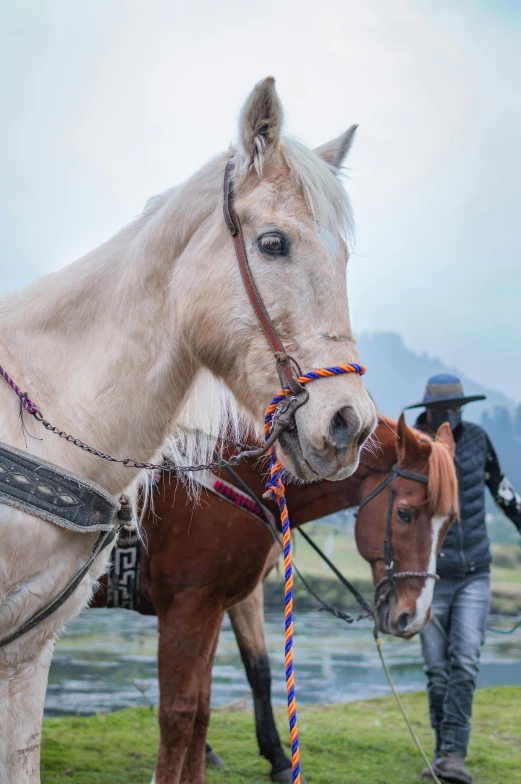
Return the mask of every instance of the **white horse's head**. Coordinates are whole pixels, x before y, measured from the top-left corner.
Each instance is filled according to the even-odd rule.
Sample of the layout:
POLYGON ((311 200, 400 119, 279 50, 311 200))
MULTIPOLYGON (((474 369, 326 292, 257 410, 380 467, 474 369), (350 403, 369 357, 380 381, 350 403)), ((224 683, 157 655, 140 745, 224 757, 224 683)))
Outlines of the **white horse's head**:
MULTIPOLYGON (((337 176, 354 138, 355 127, 314 151, 282 135, 282 108, 271 77, 256 85, 241 111, 238 145, 226 155, 213 160, 172 196, 199 217, 176 263, 172 283, 172 308, 189 357, 224 380, 241 406, 261 425, 267 406, 280 387, 275 359, 249 300, 237 264, 233 243, 222 216, 222 191, 225 163, 234 155, 235 208, 240 219, 250 267, 261 296, 286 350, 305 372, 327 366, 360 361, 350 327, 346 284, 347 240, 352 225, 348 198, 337 176)), ((350 374, 313 381, 308 387, 310 399, 296 414, 296 430, 282 434, 278 453, 283 464, 296 476, 307 480, 319 478, 342 479, 357 469, 360 448, 375 426, 375 409, 358 374, 350 374)))

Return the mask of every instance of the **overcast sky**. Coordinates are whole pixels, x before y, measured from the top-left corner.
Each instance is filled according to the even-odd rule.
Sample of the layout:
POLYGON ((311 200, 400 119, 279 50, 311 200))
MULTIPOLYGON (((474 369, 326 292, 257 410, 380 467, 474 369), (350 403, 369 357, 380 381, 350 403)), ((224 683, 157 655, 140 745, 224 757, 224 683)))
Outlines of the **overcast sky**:
POLYGON ((314 147, 356 122, 361 126, 349 160, 348 188, 355 206, 357 239, 349 270, 349 292, 354 332, 388 330, 400 331, 409 347, 435 355, 483 383, 521 400, 521 320, 519 313, 521 270, 521 106, 519 83, 521 68, 521 4, 513 0, 324 0, 318 3, 305 0, 188 0, 0 0, 0 79, 1 101, 0 190, 1 294, 11 291, 47 271, 59 268, 103 241, 141 210, 147 198, 189 176, 210 156, 222 150, 234 139, 238 110, 255 81, 274 74, 286 112, 286 130, 314 147))

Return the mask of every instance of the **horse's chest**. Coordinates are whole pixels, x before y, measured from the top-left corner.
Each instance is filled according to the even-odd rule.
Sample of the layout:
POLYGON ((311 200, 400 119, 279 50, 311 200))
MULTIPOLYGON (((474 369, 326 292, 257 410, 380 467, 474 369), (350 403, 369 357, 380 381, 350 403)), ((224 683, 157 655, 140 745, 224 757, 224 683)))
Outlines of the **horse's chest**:
MULTIPOLYGON (((0 552, 0 638, 15 630, 30 617, 53 599, 66 585, 73 575, 88 558, 97 534, 80 534, 68 531, 0 504, 0 540, 2 544, 0 552)), ((30 632, 0 651, 0 667, 30 658, 47 638, 61 628, 66 621, 75 616, 84 605, 93 582, 103 572, 108 556, 109 547, 96 561, 93 570, 74 593, 57 612, 30 632)))

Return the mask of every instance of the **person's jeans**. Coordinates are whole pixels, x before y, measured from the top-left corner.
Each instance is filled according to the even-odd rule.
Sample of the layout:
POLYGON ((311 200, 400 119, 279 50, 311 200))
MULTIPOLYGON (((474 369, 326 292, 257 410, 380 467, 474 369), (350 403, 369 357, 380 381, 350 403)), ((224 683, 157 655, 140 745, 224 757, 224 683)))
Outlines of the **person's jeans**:
POLYGON ((470 720, 479 667, 480 653, 484 640, 490 601, 490 573, 482 573, 455 579, 442 578, 435 585, 432 609, 432 619, 421 635, 421 640, 427 680, 431 723, 436 735, 436 756, 440 756, 444 751, 454 751, 466 756, 471 727, 470 720))

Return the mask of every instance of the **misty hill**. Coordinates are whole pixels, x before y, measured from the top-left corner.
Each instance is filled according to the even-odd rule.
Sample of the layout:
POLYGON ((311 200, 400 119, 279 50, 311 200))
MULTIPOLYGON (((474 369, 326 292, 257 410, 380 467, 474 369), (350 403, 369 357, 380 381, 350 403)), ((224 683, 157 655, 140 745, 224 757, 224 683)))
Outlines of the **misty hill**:
MULTIPOLYGON (((513 401, 499 391, 487 388, 466 377, 456 368, 448 366, 438 359, 431 357, 426 353, 417 354, 406 347, 400 335, 392 332, 362 334, 358 340, 358 346, 362 363, 368 367, 364 381, 379 410, 396 419, 403 407, 420 401, 423 397, 426 380, 433 375, 444 372, 452 373, 461 378, 466 394, 485 394, 488 400, 470 404, 465 410, 465 418, 480 423, 483 412, 492 410, 496 407, 512 409, 514 405, 513 401)), ((421 410, 408 412, 408 423, 412 423, 421 410)))

